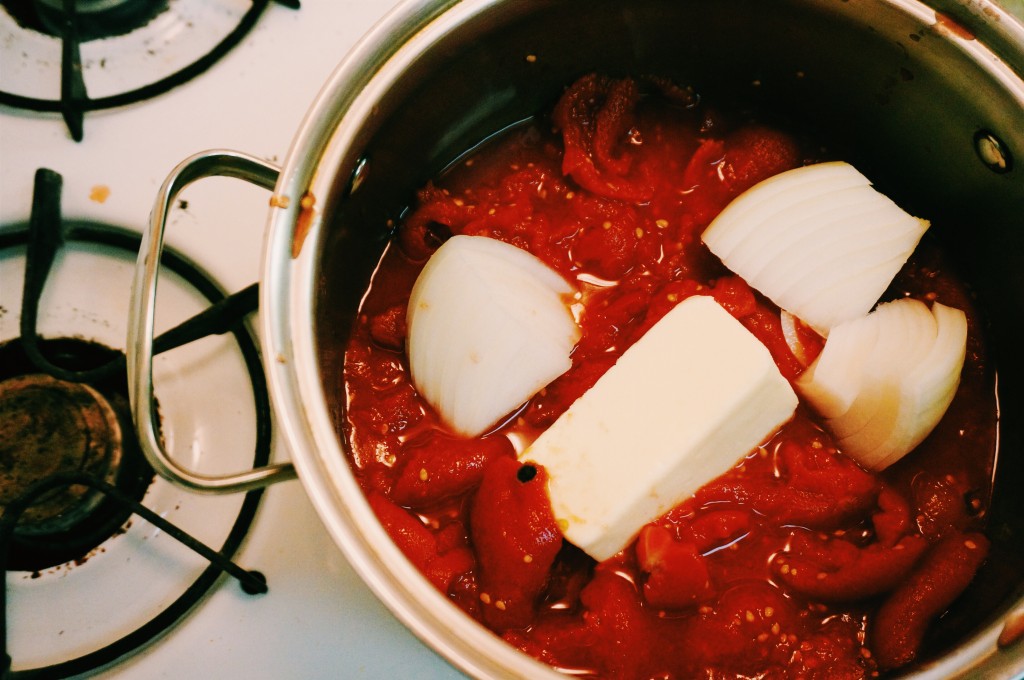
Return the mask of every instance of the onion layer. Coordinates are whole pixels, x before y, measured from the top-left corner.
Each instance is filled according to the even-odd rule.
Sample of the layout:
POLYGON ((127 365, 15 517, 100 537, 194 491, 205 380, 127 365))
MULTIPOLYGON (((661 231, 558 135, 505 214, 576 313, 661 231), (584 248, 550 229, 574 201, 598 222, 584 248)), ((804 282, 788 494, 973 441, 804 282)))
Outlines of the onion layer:
POLYGON ((467 437, 479 436, 571 366, 570 353, 581 335, 567 303, 575 290, 557 273, 527 251, 488 237, 458 235, 451 238, 432 255, 412 288, 407 315, 407 345, 412 381, 418 391, 453 431, 467 437))
POLYGON ((938 424, 956 393, 965 358, 967 329, 966 318, 962 311, 934 302, 931 308, 919 300, 907 298, 882 304, 871 314, 834 327, 821 354, 795 383, 796 390, 825 418, 825 424, 835 435, 840 448, 866 468, 881 471, 914 449, 938 424))
POLYGON ((781 307, 826 336, 837 324, 866 315, 914 250, 930 223, 907 214, 888 198, 873 189, 868 179, 846 162, 830 162, 793 169, 760 182, 736 198, 713 220, 701 238, 726 266, 781 307))

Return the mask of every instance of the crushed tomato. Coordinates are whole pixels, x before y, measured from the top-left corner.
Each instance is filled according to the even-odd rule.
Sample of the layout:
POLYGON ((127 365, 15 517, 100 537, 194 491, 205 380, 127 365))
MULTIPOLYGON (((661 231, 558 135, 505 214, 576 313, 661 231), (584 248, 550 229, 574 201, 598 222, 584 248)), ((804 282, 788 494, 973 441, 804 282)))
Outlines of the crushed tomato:
POLYGON ((568 89, 550 117, 518 127, 464 158, 450 173, 426 187, 379 264, 345 354, 346 436, 354 469, 383 524, 416 566, 461 608, 527 653, 560 669, 600 678, 736 677, 864 678, 906 665, 927 652, 927 630, 967 586, 987 554, 983 526, 989 499, 996 430, 993 378, 968 292, 927 237, 894 283, 888 296, 910 295, 964 309, 969 321, 968 353, 959 393, 938 428, 917 450, 881 475, 868 473, 844 456, 804 406, 769 442, 643 531, 633 545, 600 565, 561 539, 543 493, 544 471, 517 463, 514 452, 548 426, 666 312, 691 294, 711 294, 769 349, 784 376, 793 380, 803 369, 784 338, 778 309, 719 263, 699 241, 702 230, 732 198, 762 179, 816 159, 794 137, 764 125, 727 121, 688 92, 662 80, 618 80, 591 74, 568 89), (460 440, 448 433, 411 385, 403 344, 405 307, 413 280, 430 253, 452 234, 486 235, 524 248, 579 285, 583 298, 582 335, 569 370, 529 401, 509 422, 479 440, 460 440))

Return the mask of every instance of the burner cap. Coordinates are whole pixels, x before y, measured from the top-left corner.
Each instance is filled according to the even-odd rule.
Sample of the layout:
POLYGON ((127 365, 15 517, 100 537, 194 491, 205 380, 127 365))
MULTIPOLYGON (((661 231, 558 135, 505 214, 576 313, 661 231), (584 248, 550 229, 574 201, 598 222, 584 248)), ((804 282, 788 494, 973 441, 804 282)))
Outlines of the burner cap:
MULTIPOLYGON (((74 473, 113 487, 134 500, 142 499, 154 475, 139 449, 130 420, 126 380, 123 370, 89 384, 66 380, 38 372, 18 339, 0 345, 0 514, 38 482, 51 484, 52 490, 42 493, 17 519, 7 564, 7 570, 36 571, 87 557, 88 553, 120 530, 131 515, 131 508, 89 484, 52 486, 53 474, 74 473)), ((77 338, 43 339, 38 350, 70 371, 89 370, 124 356, 119 351, 77 338)))
MULTIPOLYGON (((0 382, 0 504, 6 506, 34 483, 59 472, 85 472, 111 483, 116 480, 122 449, 121 430, 117 416, 105 397, 88 385, 63 381, 41 373, 10 378, 0 382)), ((76 485, 47 494, 25 512, 18 525, 17 533, 24 536, 46 534, 69 530, 97 507, 102 500, 101 495, 87 487, 76 485)))

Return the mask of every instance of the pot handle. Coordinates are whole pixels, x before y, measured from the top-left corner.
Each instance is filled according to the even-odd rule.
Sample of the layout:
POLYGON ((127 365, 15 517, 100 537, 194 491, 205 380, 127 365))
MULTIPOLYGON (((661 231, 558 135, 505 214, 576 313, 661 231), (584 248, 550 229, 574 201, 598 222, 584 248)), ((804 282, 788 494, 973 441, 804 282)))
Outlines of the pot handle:
POLYGON ((259 159, 233 151, 214 150, 196 154, 179 164, 165 180, 156 199, 148 227, 143 235, 132 286, 126 356, 130 406, 141 449, 154 469, 168 480, 195 491, 222 494, 245 491, 296 478, 296 472, 291 462, 274 464, 224 476, 208 476, 193 472, 181 466, 165 451, 158 435, 153 396, 152 368, 157 280, 168 213, 178 194, 195 180, 216 176, 241 179, 269 190, 273 189, 279 175, 278 168, 259 159))

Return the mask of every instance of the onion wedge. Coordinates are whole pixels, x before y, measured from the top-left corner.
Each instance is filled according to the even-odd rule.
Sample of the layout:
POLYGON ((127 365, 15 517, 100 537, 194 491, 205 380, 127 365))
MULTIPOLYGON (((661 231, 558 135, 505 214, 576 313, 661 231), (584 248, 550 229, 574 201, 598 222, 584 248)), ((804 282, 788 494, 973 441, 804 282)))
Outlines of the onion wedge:
POLYGON ((794 316, 785 310, 780 310, 780 325, 784 339, 790 351, 802 367, 806 368, 820 352, 822 340, 819 336, 815 335, 811 329, 794 316), (813 342, 809 339, 813 337, 813 342))
POLYGON ((407 348, 413 384, 449 428, 467 438, 481 435, 571 366, 570 354, 581 334, 568 305, 575 291, 564 278, 527 251, 488 237, 458 235, 451 238, 431 256, 412 288, 407 314, 407 348))
POLYGON ((796 389, 825 420, 825 425, 835 436, 839 448, 869 470, 885 469, 918 446, 940 421, 956 393, 966 354, 967 322, 962 311, 937 303, 929 307, 921 301, 908 298, 882 304, 871 314, 834 327, 820 355, 795 382, 796 389))
POLYGON ((917 245, 930 223, 910 215, 872 187, 870 181, 846 162, 829 162, 793 169, 760 182, 732 201, 711 223, 701 237, 709 248, 725 265, 782 308, 825 336, 837 324, 863 316, 873 307, 917 245))

